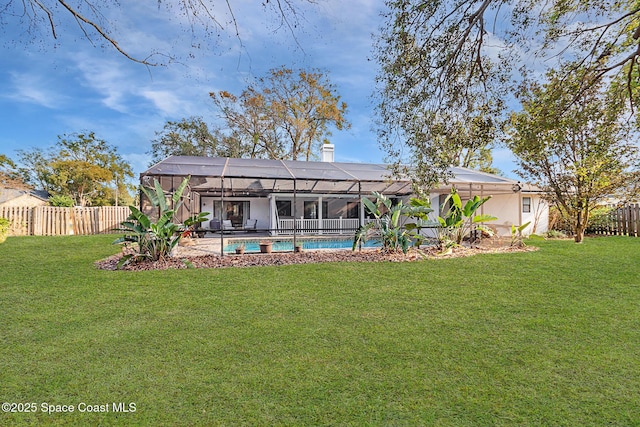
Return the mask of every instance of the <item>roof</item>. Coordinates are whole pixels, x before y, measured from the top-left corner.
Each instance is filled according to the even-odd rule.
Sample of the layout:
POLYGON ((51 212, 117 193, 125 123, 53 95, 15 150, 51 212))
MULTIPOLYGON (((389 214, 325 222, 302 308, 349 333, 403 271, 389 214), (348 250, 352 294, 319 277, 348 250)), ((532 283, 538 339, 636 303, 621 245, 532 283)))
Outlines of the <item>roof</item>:
MULTIPOLYGON (((294 190, 303 192, 326 193, 368 193, 375 191, 386 194, 406 195, 413 193, 410 178, 394 178, 386 164, 303 161, 185 156, 171 156, 151 167, 140 175, 143 180, 155 177, 180 177, 191 176, 191 189, 198 191, 211 191, 223 188, 236 191, 243 190, 258 192, 290 192, 294 190)), ((454 176, 449 182, 456 185, 469 184, 485 184, 495 186, 510 187, 519 182, 495 175, 464 168, 455 167, 450 170, 454 176)))
POLYGON ((29 190, 6 188, 0 188, 0 204, 4 203, 9 201, 20 197, 26 195, 34 197, 44 201, 48 201, 49 195, 46 191, 42 190, 29 190))

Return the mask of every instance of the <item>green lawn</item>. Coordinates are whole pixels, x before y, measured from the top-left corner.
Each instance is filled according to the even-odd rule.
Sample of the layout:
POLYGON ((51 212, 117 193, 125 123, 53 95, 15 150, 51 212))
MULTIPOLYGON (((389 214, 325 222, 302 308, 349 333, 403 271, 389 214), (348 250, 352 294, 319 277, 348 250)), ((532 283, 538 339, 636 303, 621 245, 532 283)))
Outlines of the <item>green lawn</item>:
POLYGON ((0 250, 0 402, 35 403, 37 413, 0 413, 0 425, 350 425, 437 426, 552 425, 640 425, 640 238, 589 238, 580 246, 570 241, 536 242, 540 251, 410 263, 352 263, 237 269, 140 272, 112 272, 95 270, 93 262, 118 250, 109 244, 114 236, 9 238, 0 250), (74 405, 74 413, 43 414, 43 405, 74 405), (109 413, 80 412, 81 404, 108 406, 109 413), (112 403, 135 404, 135 412, 115 413, 112 403))

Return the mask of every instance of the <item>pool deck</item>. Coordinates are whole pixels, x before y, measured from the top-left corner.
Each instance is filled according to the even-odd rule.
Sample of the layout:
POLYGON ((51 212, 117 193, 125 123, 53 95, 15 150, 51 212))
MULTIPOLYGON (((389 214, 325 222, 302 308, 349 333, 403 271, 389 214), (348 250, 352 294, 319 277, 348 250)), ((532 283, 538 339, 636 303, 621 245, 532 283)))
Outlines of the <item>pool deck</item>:
MULTIPOLYGON (((175 255, 179 257, 213 255, 221 255, 221 242, 220 235, 213 235, 209 234, 204 237, 190 239, 186 245, 180 244, 176 249, 175 255)), ((243 233, 225 234, 223 237, 223 242, 225 246, 232 242, 240 242, 244 241, 248 242, 259 241, 293 241, 293 235, 269 236, 268 233, 243 233)), ((295 239, 304 240, 329 240, 342 239, 349 240, 353 238, 352 235, 318 235, 305 234, 301 235, 297 235, 295 239)), ((225 256, 230 255, 226 252, 225 256)))

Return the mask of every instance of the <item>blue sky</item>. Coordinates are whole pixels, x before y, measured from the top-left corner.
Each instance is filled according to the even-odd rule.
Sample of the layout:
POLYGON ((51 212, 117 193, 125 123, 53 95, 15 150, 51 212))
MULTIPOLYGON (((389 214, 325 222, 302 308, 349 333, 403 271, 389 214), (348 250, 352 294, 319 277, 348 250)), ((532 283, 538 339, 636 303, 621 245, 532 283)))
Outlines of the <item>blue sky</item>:
MULTIPOLYGON (((254 0, 236 0, 232 2, 240 33, 239 41, 224 10, 217 11, 217 16, 226 28, 206 40, 189 31, 189 25, 179 15, 167 22, 165 12, 157 9, 156 2, 121 0, 122 7, 106 10, 105 17, 116 24, 113 31, 124 49, 142 58, 154 50, 171 53, 182 59, 165 67, 147 67, 131 62, 97 39, 94 46, 86 41, 75 23, 63 15, 60 20, 58 39, 54 40, 45 28, 30 34, 25 25, 16 20, 5 21, 0 49, 0 153, 16 158, 16 150, 55 145, 58 135, 90 131, 118 148, 119 153, 133 166, 136 175, 148 167, 151 141, 167 120, 177 120, 191 116, 202 116, 207 123, 216 122, 216 114, 208 95, 210 91, 225 90, 239 94, 250 78, 263 76, 271 68, 282 66, 293 68, 318 68, 327 72, 348 107, 348 118, 352 125, 348 131, 335 131, 331 139, 336 147, 336 161, 383 163, 385 154, 379 149, 372 123, 374 106, 371 98, 377 66, 372 59, 373 35, 381 24, 382 0, 326 0, 305 7, 295 37, 254 0), (198 49, 191 48, 193 43, 202 43, 198 49)), ((493 164, 512 177, 512 156, 505 150, 495 150, 493 164)))

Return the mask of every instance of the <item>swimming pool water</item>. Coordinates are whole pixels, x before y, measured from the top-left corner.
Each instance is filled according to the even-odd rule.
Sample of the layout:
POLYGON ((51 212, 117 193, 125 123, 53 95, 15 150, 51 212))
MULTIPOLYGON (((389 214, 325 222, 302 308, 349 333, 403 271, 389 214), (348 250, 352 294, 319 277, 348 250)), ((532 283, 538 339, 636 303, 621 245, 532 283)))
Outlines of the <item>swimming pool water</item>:
MULTIPOLYGON (((351 249, 353 244, 353 239, 324 239, 310 240, 298 239, 297 244, 302 246, 304 250, 333 249, 351 249)), ((234 253, 236 248, 240 245, 244 244, 246 252, 260 252, 259 245, 260 241, 234 241, 226 245, 224 249, 225 253, 234 253)), ((272 251, 276 252, 281 251, 293 251, 293 240, 287 240, 279 241, 277 240, 272 240, 272 251)), ((368 248, 380 247, 380 243, 374 240, 370 240, 361 246, 368 248)))

